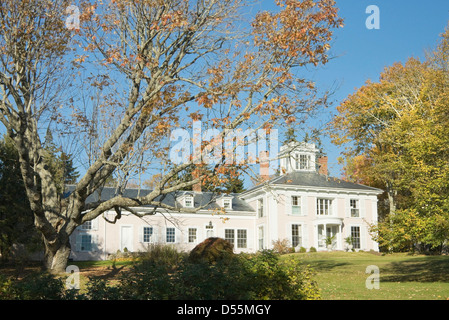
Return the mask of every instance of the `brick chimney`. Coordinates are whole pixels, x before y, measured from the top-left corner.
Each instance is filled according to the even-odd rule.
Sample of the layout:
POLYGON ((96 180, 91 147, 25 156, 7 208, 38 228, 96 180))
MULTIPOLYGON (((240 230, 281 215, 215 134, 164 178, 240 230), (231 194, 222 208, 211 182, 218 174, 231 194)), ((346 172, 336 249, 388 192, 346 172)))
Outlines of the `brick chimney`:
POLYGON ((269 157, 269 151, 261 151, 259 154, 260 173, 260 177, 261 183, 268 181, 270 179, 269 174, 269 164, 270 166, 269 157))
MULTIPOLYGON (((201 185, 201 181, 192 186, 192 191, 196 193, 200 193, 202 192, 201 185)), ((193 179, 197 179, 198 178, 200 174, 199 170, 195 169, 192 172, 192 177, 193 179)))
POLYGON ((319 174, 326 175, 328 175, 328 158, 327 156, 323 156, 319 158, 318 157, 318 161, 319 169, 318 170, 319 174))

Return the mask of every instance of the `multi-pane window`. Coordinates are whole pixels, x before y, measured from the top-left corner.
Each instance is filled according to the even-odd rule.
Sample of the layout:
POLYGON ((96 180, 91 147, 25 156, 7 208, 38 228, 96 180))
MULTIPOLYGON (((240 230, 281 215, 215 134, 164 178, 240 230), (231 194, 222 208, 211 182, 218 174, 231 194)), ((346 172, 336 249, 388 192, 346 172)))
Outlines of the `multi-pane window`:
POLYGON ((81 229, 84 230, 92 230, 92 221, 86 221, 83 225, 82 223, 81 229))
POLYGON ((192 208, 194 206, 193 203, 193 197, 191 196, 186 196, 185 199, 185 207, 192 208))
POLYGON ((292 214, 300 215, 301 213, 301 202, 300 204, 301 198, 298 196, 292 196, 291 199, 292 210, 292 214))
POLYGON ((232 208, 231 199, 223 199, 223 207, 226 209, 230 209, 232 208))
POLYGON ((351 232, 352 244, 354 249, 360 249, 361 247, 360 226, 351 226, 351 232))
POLYGON ((309 168, 309 164, 310 156, 308 155, 300 155, 300 170, 308 170, 309 168))
POLYGON ((143 227, 143 242, 146 243, 150 243, 153 235, 153 227, 148 226, 144 226, 146 227, 143 227))
POLYGON ((331 208, 332 200, 330 199, 317 199, 317 215, 331 215, 331 208))
POLYGON ((291 229, 291 233, 292 245, 294 247, 301 245, 301 225, 297 224, 293 224, 291 229))
POLYGON ((241 229, 237 230, 237 248, 247 248, 247 230, 245 229, 241 229))
POLYGON ((263 226, 259 226, 258 231, 258 236, 259 250, 263 250, 264 248, 264 228, 263 226))
POLYGON ((81 235, 81 243, 80 250, 83 251, 92 251, 92 236, 88 234, 85 234, 81 235))
POLYGON ((257 203, 258 217, 263 217, 264 215, 264 203, 263 198, 259 199, 258 199, 257 203))
POLYGON ((234 247, 235 243, 237 248, 247 248, 247 230, 245 229, 236 229, 238 230, 230 229, 225 229, 225 240, 229 241, 234 247))
POLYGON ((359 200, 355 199, 350 199, 350 203, 351 217, 359 217, 360 215, 359 200))
POLYGON ((175 228, 173 227, 168 227, 166 230, 166 243, 175 243, 175 228))
POLYGON ((189 228, 188 231, 188 242, 191 243, 195 243, 197 240, 197 228, 189 228))
POLYGON ((296 154, 295 157, 295 166, 296 170, 309 170, 310 166, 310 155, 300 154, 296 154))
POLYGON ((231 229, 225 229, 225 240, 226 240, 232 244, 234 247, 235 241, 235 230, 231 229))
POLYGON ((214 237, 214 227, 211 223, 206 226, 206 236, 207 238, 214 237))

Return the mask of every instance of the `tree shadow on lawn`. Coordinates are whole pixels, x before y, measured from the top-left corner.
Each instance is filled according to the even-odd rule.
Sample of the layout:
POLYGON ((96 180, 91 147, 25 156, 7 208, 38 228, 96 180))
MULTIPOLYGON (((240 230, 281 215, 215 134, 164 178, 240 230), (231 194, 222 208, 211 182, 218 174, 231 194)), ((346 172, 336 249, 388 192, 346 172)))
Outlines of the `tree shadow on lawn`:
POLYGON ((335 268, 340 267, 347 265, 351 264, 350 263, 325 260, 316 260, 314 261, 308 261, 303 264, 305 264, 310 266, 313 270, 317 272, 322 271, 329 271, 335 268))
POLYGON ((449 282, 449 257, 443 256, 437 257, 428 257, 416 258, 399 262, 392 262, 391 264, 387 265, 380 270, 381 281, 390 282, 449 282))

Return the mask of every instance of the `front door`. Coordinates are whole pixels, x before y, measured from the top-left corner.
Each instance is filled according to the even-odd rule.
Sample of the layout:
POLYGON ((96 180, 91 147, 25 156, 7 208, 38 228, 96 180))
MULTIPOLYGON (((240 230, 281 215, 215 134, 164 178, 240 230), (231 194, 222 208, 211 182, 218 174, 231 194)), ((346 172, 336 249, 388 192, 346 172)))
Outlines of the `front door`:
POLYGON ((132 226, 121 226, 120 233, 120 249, 122 252, 126 249, 131 252, 133 251, 133 247, 132 226))

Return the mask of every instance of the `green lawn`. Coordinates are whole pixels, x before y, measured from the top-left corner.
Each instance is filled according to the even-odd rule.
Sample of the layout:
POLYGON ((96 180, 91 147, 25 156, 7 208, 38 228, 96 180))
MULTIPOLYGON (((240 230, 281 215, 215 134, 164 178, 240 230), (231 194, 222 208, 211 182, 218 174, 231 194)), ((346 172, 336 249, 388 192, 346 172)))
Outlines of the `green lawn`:
POLYGON ((319 252, 315 253, 298 253, 293 255, 312 267, 316 273, 315 278, 321 290, 322 300, 353 300, 357 299, 368 300, 376 300, 380 299, 387 300, 408 300, 413 299, 426 300, 449 299, 449 256, 436 256, 410 255, 403 253, 397 254, 377 255, 372 253, 340 252, 319 252), (371 265, 378 266, 380 275, 379 289, 366 289, 366 279, 374 273, 365 273, 366 268, 371 265))

